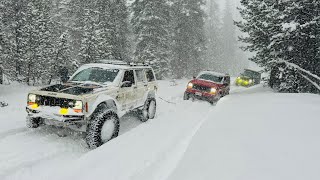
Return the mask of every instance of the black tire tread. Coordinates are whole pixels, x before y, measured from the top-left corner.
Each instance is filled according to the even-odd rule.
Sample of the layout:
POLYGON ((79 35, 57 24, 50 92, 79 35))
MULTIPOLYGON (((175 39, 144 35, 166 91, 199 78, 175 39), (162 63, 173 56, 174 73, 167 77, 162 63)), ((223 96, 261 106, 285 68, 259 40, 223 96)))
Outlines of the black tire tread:
POLYGON ((102 145, 103 143, 101 139, 101 130, 104 123, 105 122, 111 117, 115 117, 117 120, 116 124, 116 128, 110 140, 118 136, 120 127, 120 124, 119 119, 117 115, 113 110, 109 109, 104 105, 103 105, 99 107, 98 107, 91 118, 90 123, 88 124, 86 137, 86 141, 90 149, 94 149, 102 145))

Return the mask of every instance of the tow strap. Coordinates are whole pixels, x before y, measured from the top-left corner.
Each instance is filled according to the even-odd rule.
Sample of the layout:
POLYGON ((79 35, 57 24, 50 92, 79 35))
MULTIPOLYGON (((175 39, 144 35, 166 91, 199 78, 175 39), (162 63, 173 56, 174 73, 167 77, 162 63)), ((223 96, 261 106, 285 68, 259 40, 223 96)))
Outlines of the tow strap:
POLYGON ((167 103, 172 104, 176 104, 176 103, 163 99, 162 97, 158 97, 158 98, 167 103))

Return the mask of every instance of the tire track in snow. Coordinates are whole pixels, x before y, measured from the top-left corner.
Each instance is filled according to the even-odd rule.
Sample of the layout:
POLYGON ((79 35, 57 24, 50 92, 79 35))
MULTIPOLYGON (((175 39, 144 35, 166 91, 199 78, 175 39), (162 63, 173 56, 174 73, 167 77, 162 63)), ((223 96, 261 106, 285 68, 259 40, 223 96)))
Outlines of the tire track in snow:
POLYGON ((156 180, 156 179, 160 180, 167 179, 170 175, 175 169, 183 157, 193 138, 198 131, 202 125, 208 118, 208 117, 214 109, 210 109, 207 113, 203 118, 201 118, 194 128, 192 128, 190 133, 181 135, 184 138, 177 142, 172 142, 172 144, 168 149, 168 150, 159 155, 156 159, 152 160, 147 166, 142 169, 137 173, 129 178, 130 180, 151 179, 156 180))
POLYGON ((75 136, 63 137, 59 137, 53 129, 49 128, 41 128, 36 130, 27 130, 15 134, 6 136, 5 138, 1 139, 0 144, 1 148, 0 149, 0 179, 6 178, 16 174, 19 171, 23 170, 27 170, 39 164, 49 162, 55 159, 60 158, 72 156, 76 154, 82 155, 89 150, 82 146, 83 143, 80 138, 75 136))
MULTIPOLYGON (((45 156, 44 157, 29 161, 23 162, 19 164, 6 169, 1 169, 0 172, 0 179, 5 179, 11 175, 15 174, 18 171, 25 168, 29 168, 35 165, 45 161, 49 161, 49 160, 57 158, 59 154, 61 154, 61 152, 58 152, 45 156)), ((63 155, 60 155, 61 158, 63 155)))
POLYGON ((15 135, 21 133, 26 132, 28 130, 25 126, 24 128, 21 128, 13 129, 3 132, 0 133, 0 141, 5 138, 9 136, 15 135))

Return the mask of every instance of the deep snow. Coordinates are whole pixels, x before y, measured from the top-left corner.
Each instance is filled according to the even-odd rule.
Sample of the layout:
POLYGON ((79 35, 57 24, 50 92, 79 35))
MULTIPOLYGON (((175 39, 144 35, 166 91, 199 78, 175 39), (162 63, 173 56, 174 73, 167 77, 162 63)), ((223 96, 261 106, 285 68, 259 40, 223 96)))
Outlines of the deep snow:
POLYGON ((231 95, 224 98, 215 106, 199 101, 194 102, 181 100, 188 80, 177 81, 178 86, 171 86, 172 82, 166 81, 160 81, 160 87, 158 95, 170 103, 157 98, 158 110, 156 118, 143 124, 133 115, 127 115, 121 119, 121 135, 117 138, 97 149, 92 151, 88 150, 81 134, 70 131, 63 131, 69 136, 65 137, 59 136, 61 130, 49 127, 32 130, 25 128, 25 107, 26 95, 28 88, 21 86, 0 87, 0 99, 8 102, 9 106, 0 109, 0 179, 78 179, 112 179, 124 180, 128 179, 147 180, 168 179, 172 180, 197 179, 288 179, 320 179, 318 168, 320 146, 318 140, 320 136, 319 125, 320 99, 319 95, 301 94, 279 94, 261 86, 250 88, 232 87, 231 95))
POLYGON ((320 179, 319 163, 320 161, 320 146, 319 142, 320 136, 320 96, 309 94, 282 94, 274 93, 267 89, 258 86, 248 90, 235 93, 221 100, 208 119, 203 123, 201 127, 193 138, 188 148, 179 164, 168 180, 192 180, 196 179, 207 180, 217 179, 230 180, 300 180, 305 179, 312 180, 316 180, 320 179))

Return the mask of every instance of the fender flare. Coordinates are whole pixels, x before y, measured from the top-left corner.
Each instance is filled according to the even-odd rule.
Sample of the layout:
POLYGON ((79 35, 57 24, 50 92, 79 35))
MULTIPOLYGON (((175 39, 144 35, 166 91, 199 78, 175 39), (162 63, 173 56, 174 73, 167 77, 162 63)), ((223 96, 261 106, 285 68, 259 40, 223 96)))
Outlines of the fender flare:
POLYGON ((94 112, 98 106, 104 103, 106 104, 108 108, 113 110, 118 116, 119 118, 119 104, 116 99, 115 99, 108 95, 99 95, 93 103, 89 104, 88 103, 89 109, 89 110, 87 114, 86 113, 86 117, 90 117, 94 112))
POLYGON ((149 91, 145 94, 143 99, 144 101, 144 103, 147 99, 152 98, 156 98, 156 91, 155 90, 151 90, 149 91))

